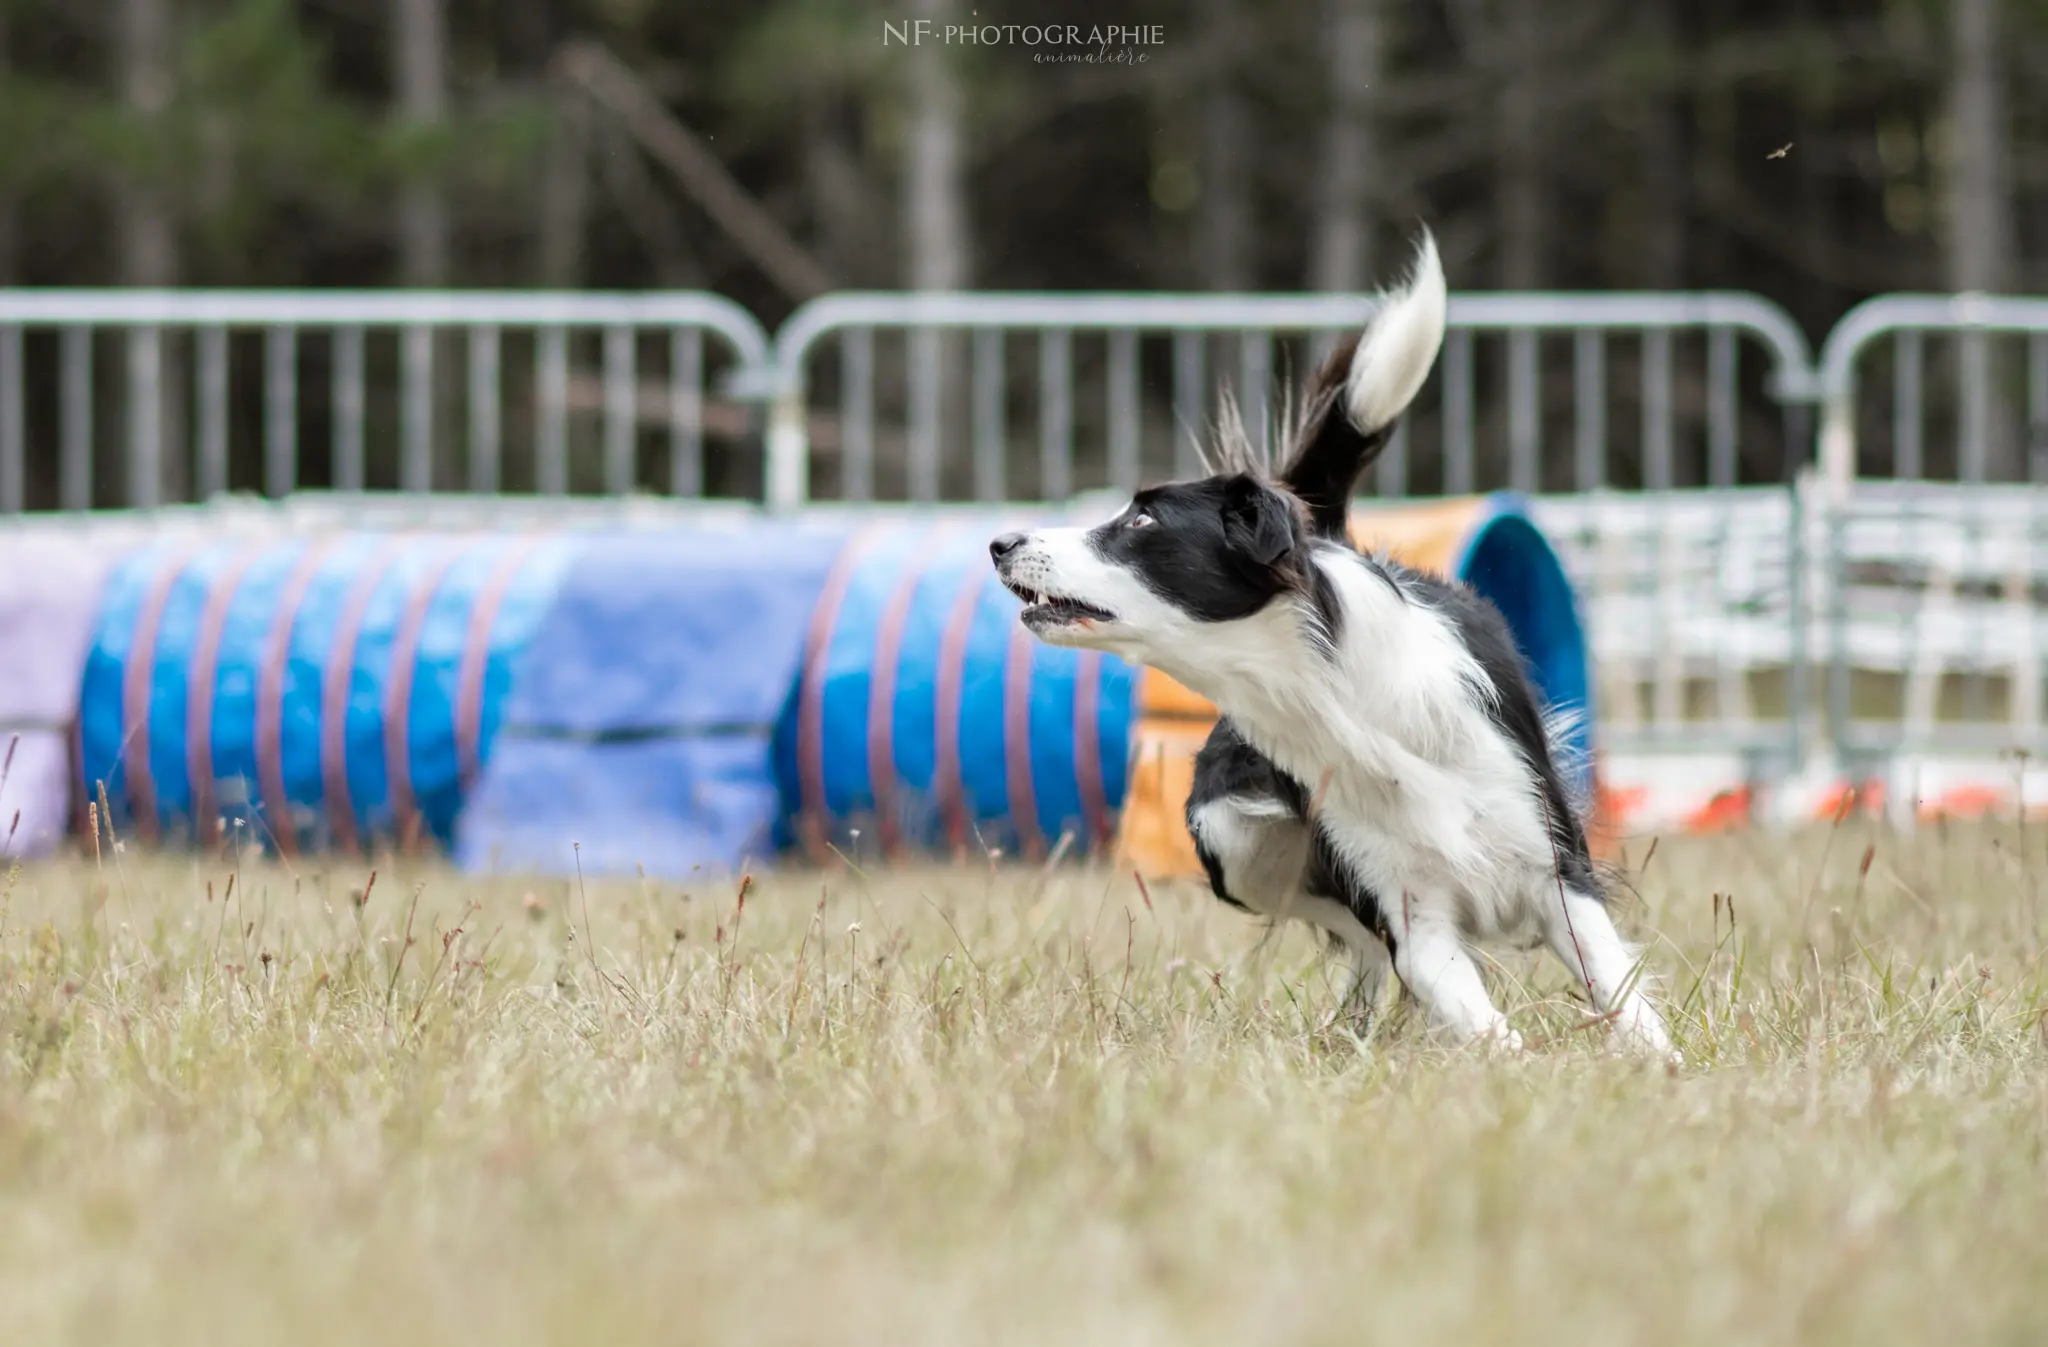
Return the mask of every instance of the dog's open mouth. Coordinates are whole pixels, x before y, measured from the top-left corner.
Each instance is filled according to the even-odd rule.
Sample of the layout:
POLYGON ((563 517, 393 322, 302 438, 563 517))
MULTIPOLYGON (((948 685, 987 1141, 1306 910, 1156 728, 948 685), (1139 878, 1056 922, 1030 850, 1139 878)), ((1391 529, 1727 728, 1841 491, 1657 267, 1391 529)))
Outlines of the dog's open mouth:
POLYGON ((1114 622, 1114 613, 1072 598, 1044 594, 1004 578, 1002 583, 1025 603, 1021 619, 1032 628, 1070 625, 1086 621, 1114 622))

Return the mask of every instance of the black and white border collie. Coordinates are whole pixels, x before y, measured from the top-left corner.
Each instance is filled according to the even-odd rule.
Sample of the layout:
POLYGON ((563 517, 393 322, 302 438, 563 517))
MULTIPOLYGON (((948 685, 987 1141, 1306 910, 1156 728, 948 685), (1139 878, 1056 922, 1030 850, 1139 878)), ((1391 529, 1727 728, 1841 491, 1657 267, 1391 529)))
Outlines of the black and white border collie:
POLYGON ((1227 417, 1209 478, 1141 490, 1118 516, 1094 528, 1049 528, 997 537, 990 547, 1001 581, 1026 602, 1020 621, 1045 642, 1101 649, 1160 669, 1215 703, 1223 716, 1198 758, 1187 820, 1217 897, 1252 914, 1306 920, 1348 957, 1352 1002, 1371 1007, 1389 970, 1454 1038, 1520 1048, 1520 1038, 1486 992, 1470 943, 1487 940, 1550 948, 1632 1046, 1669 1056, 1665 1025, 1642 992, 1638 960, 1616 931, 1589 851, 1581 806, 1565 785, 1562 723, 1546 720, 1501 613, 1471 589, 1353 549, 1344 526, 1355 483, 1423 384, 1443 340, 1448 296, 1434 244, 1425 233, 1411 277, 1383 298, 1364 331, 1334 353, 1313 382, 1276 477, 1261 472, 1234 417, 1227 417))

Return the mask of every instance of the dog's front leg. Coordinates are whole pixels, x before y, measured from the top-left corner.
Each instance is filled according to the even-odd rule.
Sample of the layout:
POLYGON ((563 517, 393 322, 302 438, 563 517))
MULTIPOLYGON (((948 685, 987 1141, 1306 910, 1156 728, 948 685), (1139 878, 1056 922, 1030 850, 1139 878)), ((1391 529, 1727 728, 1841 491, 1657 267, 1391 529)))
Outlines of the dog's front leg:
POLYGON ((1678 1060, 1661 1017, 1643 993, 1643 968, 1615 928, 1604 902, 1569 885, 1557 884, 1538 896, 1543 905, 1545 939, 1554 954, 1586 989, 1596 1008, 1611 1018, 1622 1041, 1647 1056, 1678 1060))
POLYGON ((1447 895, 1412 891, 1402 896, 1400 913, 1390 914, 1394 934, 1393 968, 1407 988, 1425 1008, 1432 1021, 1462 1043, 1483 1042, 1520 1052, 1523 1041, 1488 995, 1477 966, 1456 927, 1447 895))

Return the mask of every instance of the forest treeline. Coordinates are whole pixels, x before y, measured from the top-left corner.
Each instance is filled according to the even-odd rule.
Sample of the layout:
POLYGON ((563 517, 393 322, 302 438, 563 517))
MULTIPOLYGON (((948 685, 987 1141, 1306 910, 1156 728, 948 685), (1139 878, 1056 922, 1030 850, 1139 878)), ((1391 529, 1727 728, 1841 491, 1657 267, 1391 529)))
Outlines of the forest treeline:
POLYGON ((2048 67, 2048 4, 2040 0, 1280 0, 689 0, 0 0, 0 279, 16 284, 705 287, 730 294, 773 322, 809 287, 930 285, 1016 288, 1349 289, 1374 283, 1419 221, 1435 228, 1457 288, 1740 288, 1772 295, 1816 332, 1864 294, 1906 288, 2038 289, 2048 276, 2048 105, 2032 92, 2048 67), (1024 39, 1064 25, 1115 27, 1115 52, 1024 39), (995 42, 942 41, 947 27, 1000 28, 995 42), (925 41, 890 40, 922 21, 925 41))

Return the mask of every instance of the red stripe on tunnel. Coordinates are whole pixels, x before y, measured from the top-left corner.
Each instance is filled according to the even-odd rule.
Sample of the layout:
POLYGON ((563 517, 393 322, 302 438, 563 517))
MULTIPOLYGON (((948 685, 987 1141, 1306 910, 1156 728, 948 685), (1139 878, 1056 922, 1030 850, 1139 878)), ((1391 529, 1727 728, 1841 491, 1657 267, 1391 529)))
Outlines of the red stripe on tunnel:
POLYGON ((829 857, 823 733, 824 673, 833 632, 858 563, 881 535, 882 525, 869 525, 848 542, 837 558, 811 616, 799 689, 797 744, 802 842, 814 861, 823 864, 829 857))
POLYGON ((444 578, 456 562, 471 550, 452 542, 443 548, 414 586, 394 638, 385 708, 385 763, 393 829, 398 847, 407 854, 417 854, 421 821, 410 777, 410 708, 418 651, 427 614, 444 578))
POLYGON ((269 632, 258 676, 254 739, 260 789, 267 828, 281 855, 289 856, 296 853, 296 833, 282 767, 282 728, 284 685, 289 663, 291 641, 298 610, 317 572, 341 541, 336 537, 312 543, 288 578, 269 632))
POLYGON ((965 667, 969 639, 981 595, 988 582, 989 574, 975 568, 955 598, 942 632, 935 696, 936 736, 934 785, 950 850, 956 859, 967 854, 971 821, 960 754, 960 718, 964 694, 965 667))
POLYGON ((550 534, 532 534, 516 541, 499 561, 485 583, 472 610, 459 666, 455 721, 459 782, 465 796, 473 787, 480 771, 482 706, 489 659, 491 629, 503 601, 524 563, 548 541, 550 534))
POLYGON ((1019 621, 1010 627, 1006 654, 1003 687, 1003 730, 1009 812, 1024 855, 1036 861, 1045 854, 1045 839, 1039 822, 1031 760, 1031 703, 1035 669, 1034 652, 1035 638, 1019 621))
POLYGON ((336 851, 355 854, 360 848, 354 805, 348 782, 347 741, 347 716, 353 681, 356 649, 367 609, 379 585, 397 559, 416 540, 410 535, 400 535, 387 540, 352 584, 342 608, 321 685, 320 757, 324 805, 336 851))
POLYGON ((250 566, 270 548, 269 542, 247 548, 233 556, 211 584, 195 641, 187 690, 187 768, 193 795, 193 821, 197 838, 209 845, 219 840, 221 830, 216 800, 213 752, 213 709, 220 651, 228 615, 241 581, 250 566))
POLYGON ((958 531, 958 524, 946 524, 931 531, 912 551, 879 622, 870 688, 867 752, 870 784, 882 854, 889 859, 898 859, 903 850, 896 800, 898 783, 894 765, 894 704, 903 636, 918 588, 932 560, 958 531))
POLYGON ((1103 661, 1100 651, 1086 650, 1080 652, 1076 668, 1072 710, 1074 740, 1073 751, 1076 780, 1091 849, 1102 847, 1111 840, 1113 824, 1101 762, 1098 723, 1103 661))
POLYGON ((204 543, 192 543, 168 552, 141 606, 123 672, 123 738, 119 757, 124 765, 131 814, 139 836, 152 844, 159 836, 155 789, 149 761, 149 716, 156 640, 170 593, 196 555, 204 549, 204 543))

